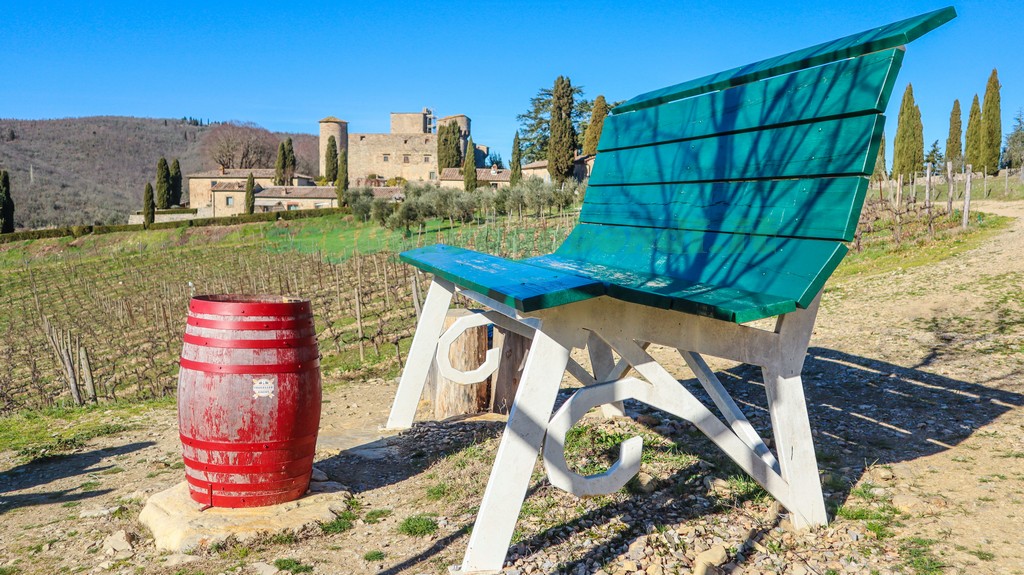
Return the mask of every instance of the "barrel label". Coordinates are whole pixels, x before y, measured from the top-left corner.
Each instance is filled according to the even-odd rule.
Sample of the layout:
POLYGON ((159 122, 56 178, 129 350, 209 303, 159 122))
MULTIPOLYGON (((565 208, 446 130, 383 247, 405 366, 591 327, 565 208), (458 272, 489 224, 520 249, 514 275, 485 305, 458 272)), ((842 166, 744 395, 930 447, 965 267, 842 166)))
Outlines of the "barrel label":
POLYGON ((266 397, 273 398, 276 384, 276 376, 254 376, 252 388, 254 398, 266 397))

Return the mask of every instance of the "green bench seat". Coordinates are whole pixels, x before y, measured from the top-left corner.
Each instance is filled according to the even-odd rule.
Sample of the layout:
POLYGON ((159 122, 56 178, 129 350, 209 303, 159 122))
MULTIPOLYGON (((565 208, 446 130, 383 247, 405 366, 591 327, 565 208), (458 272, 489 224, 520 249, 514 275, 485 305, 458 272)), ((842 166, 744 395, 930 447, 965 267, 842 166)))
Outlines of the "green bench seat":
POLYGON ((808 307, 847 252, 844 242, 852 240, 880 144, 887 107, 904 54, 902 45, 955 17, 952 7, 782 56, 640 95, 613 109, 604 126, 578 225, 555 253, 517 263, 465 250, 434 246, 402 253, 403 260, 527 313, 603 295, 625 301, 742 323, 808 307))

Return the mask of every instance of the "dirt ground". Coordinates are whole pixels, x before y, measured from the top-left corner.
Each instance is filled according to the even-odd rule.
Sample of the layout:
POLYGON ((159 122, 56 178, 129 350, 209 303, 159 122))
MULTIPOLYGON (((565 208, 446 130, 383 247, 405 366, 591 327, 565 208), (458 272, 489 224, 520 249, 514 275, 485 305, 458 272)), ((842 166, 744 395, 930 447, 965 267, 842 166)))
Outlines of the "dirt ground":
MULTIPOLYGON (((1017 219, 980 248, 933 265, 828 284, 803 374, 822 472, 848 481, 833 497, 839 505, 860 487, 900 510, 890 540, 927 539, 942 566, 936 573, 1024 573, 1024 202, 978 203, 976 209, 1017 219)), ((433 497, 429 491, 444 469, 461 469, 449 455, 475 443, 492 445, 501 425, 481 423, 422 429, 401 437, 383 437, 377 428, 384 422, 396 387, 393 380, 329 386, 323 410, 317 466, 351 489, 363 510, 385 509, 379 522, 357 520, 354 528, 340 534, 308 533, 225 549, 204 550, 182 556, 159 553, 135 518, 147 496, 182 481, 175 412, 170 408, 127 420, 133 431, 96 439, 70 455, 23 465, 11 451, 0 454, 0 575, 94 572, 194 575, 255 572, 278 559, 293 558, 314 566, 314 573, 439 573, 462 556, 478 495, 474 490, 460 498, 433 497), (440 530, 431 537, 398 534, 399 520, 421 511, 435 513, 440 530), (136 537, 129 555, 113 556, 104 550, 104 538, 121 529, 136 537)), ((712 363, 759 430, 768 425, 763 393, 751 368, 720 362, 712 363)), ((904 556, 879 560, 896 572, 915 572, 904 556)), ((484 482, 488 463, 485 456, 467 468, 484 482)), ((664 349, 655 354, 679 368, 681 378, 692 377, 664 349)), ((790 562, 778 572, 807 573, 790 562)), ((771 572, 766 568, 748 566, 746 572, 771 572)))

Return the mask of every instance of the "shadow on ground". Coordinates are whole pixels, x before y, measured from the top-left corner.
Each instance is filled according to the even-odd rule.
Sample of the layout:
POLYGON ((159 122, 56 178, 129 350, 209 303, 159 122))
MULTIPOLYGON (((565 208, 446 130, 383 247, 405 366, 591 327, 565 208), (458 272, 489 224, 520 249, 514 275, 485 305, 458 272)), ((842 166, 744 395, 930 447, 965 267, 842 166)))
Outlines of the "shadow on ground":
POLYGON ((65 503, 82 500, 104 495, 112 490, 92 490, 80 487, 46 492, 14 493, 47 484, 58 480, 90 473, 100 473, 116 466, 112 464, 99 465, 106 459, 140 450, 152 446, 154 442, 138 442, 116 447, 86 451, 78 453, 55 455, 16 466, 0 475, 0 515, 21 507, 57 502, 65 503))
MULTIPOLYGON (((804 365, 803 377, 820 470, 849 478, 846 488, 830 492, 829 505, 832 510, 843 503, 867 466, 912 460, 952 448, 1009 411, 1024 406, 1024 394, 997 388, 988 381, 973 383, 824 348, 810 348, 804 365)), ((556 566, 563 571, 622 552, 630 542, 656 525, 684 522, 743 502, 706 499, 695 468, 680 469, 653 494, 633 494, 625 501, 606 505, 515 543, 509 553, 527 557, 581 528, 593 528, 617 518, 630 526, 609 540, 601 541, 572 561, 556 566)), ((398 483, 423 471, 439 459, 502 433, 502 422, 421 422, 405 433, 342 453, 324 463, 326 472, 358 492, 398 483)), ((717 373, 755 428, 765 437, 770 437, 770 418, 758 367, 743 365, 717 373)), ((381 572, 390 575, 427 560, 469 532, 467 524, 423 552, 381 572)), ((670 437, 684 450, 713 461, 719 450, 707 439, 689 432, 670 437)), ((716 411, 695 380, 682 380, 685 386, 716 411)), ((627 401, 627 411, 635 413, 646 409, 640 404, 627 401)), ((544 479, 530 490, 552 489, 544 479)), ((657 418, 670 421, 673 417, 653 411, 657 418)), ((564 400, 572 390, 563 390, 559 400, 564 400)), ((762 535, 775 525, 766 523, 762 535)))

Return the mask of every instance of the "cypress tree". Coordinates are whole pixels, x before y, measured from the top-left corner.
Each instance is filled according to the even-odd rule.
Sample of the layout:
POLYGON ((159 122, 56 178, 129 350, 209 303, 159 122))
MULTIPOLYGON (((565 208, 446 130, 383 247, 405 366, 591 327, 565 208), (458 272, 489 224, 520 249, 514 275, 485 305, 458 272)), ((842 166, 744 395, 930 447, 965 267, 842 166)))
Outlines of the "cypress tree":
POLYGON ((920 112, 914 101, 912 85, 908 84, 903 97, 898 117, 896 134, 894 140, 893 163, 892 176, 896 177, 901 174, 908 180, 913 173, 920 171, 923 161, 923 129, 920 116, 920 112))
POLYGON ((604 120, 608 113, 608 106, 604 95, 599 95, 594 101, 591 118, 586 129, 582 150, 583 155, 596 154, 604 120))
POLYGON ((880 187, 882 182, 886 179, 887 175, 886 166, 885 145, 886 145, 885 133, 883 132, 871 180, 878 183, 880 187))
POLYGON ((170 204, 180 206, 182 202, 182 175, 179 161, 176 157, 172 163, 170 169, 170 204))
POLYGON ((996 69, 993 69, 988 80, 983 101, 981 121, 981 166, 990 175, 998 174, 999 169, 1000 152, 1002 144, 1001 119, 1000 86, 996 69))
POLYGON ((297 162, 293 147, 292 137, 288 137, 285 142, 285 148, 284 181, 282 185, 290 185, 293 177, 296 171, 297 162))
POLYGON ((348 157, 347 148, 342 148, 340 152, 338 163, 338 171, 336 183, 336 189, 338 193, 338 205, 341 206, 344 192, 348 190, 349 185, 348 178, 348 157))
POLYGON ((972 170, 980 169, 982 165, 982 115, 977 94, 975 94, 969 114, 966 135, 964 159, 964 165, 972 165, 972 170))
POLYGON ((151 184, 147 182, 144 192, 143 203, 143 209, 144 227, 148 228, 149 226, 153 224, 155 215, 154 192, 151 184))
POLYGON ((245 191, 245 214, 254 214, 255 203, 254 188, 255 186, 253 173, 250 172, 247 179, 245 191))
POLYGON ((448 168, 460 167, 461 163, 462 155, 460 148, 460 143, 461 135, 459 126, 453 122, 439 128, 438 133, 438 150, 437 152, 439 173, 448 168))
POLYGON ((284 177, 287 153, 286 151, 284 142, 280 142, 277 153, 277 157, 275 163, 275 174, 273 184, 279 186, 284 185, 284 177))
POLYGON ((156 178, 156 209, 167 209, 169 206, 170 192, 170 172, 165 158, 161 157, 158 162, 156 178))
POLYGON ((478 184, 477 179, 475 156, 475 147, 473 143, 472 136, 467 140, 467 147, 462 169, 463 173, 464 186, 464 190, 468 192, 476 189, 478 184))
POLYGON ((14 214, 15 210, 10 183, 10 178, 9 173, 5 170, 0 170, 0 233, 10 233, 14 232, 14 214))
POLYGON ((328 140, 327 147, 325 154, 326 172, 324 175, 328 182, 336 182, 338 171, 338 150, 335 137, 331 135, 328 140))
POLYGON ((521 167, 522 155, 522 149, 518 130, 516 131, 513 143, 513 146, 510 169, 511 167, 510 186, 516 186, 522 179, 521 167))
MULTIPOLYGON (((945 153, 945 160, 953 164, 954 169, 960 169, 963 163, 962 140, 962 131, 961 110, 959 100, 955 99, 950 115, 949 126, 949 132, 946 144, 945 153)), ((945 171, 945 166, 943 166, 941 171, 945 171)))
POLYGON ((556 79, 552 92, 552 99, 550 123, 550 136, 548 152, 548 170, 552 178, 556 183, 561 184, 572 175, 576 136, 572 121, 573 99, 573 92, 570 79, 566 77, 560 76, 556 79))

